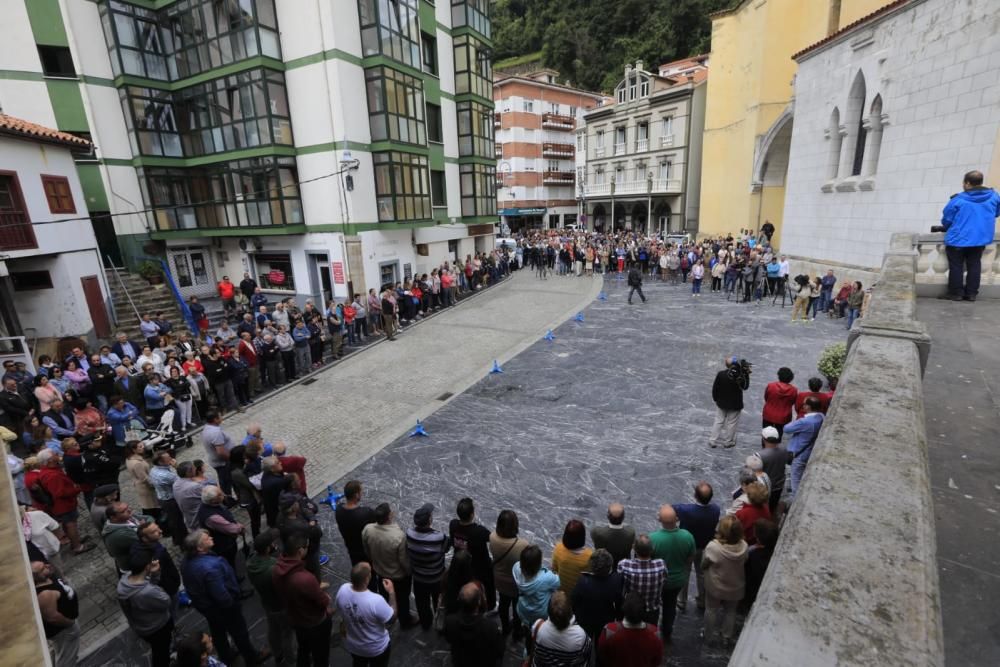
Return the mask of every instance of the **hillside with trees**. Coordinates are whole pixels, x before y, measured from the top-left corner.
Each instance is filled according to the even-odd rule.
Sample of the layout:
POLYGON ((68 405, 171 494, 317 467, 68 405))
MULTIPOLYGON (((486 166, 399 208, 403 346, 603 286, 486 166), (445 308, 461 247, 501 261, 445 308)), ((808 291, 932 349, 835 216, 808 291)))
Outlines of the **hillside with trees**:
POLYGON ((558 70, 562 78, 583 89, 611 91, 620 79, 625 65, 640 59, 649 67, 708 51, 711 31, 710 13, 734 5, 736 0, 497 0, 493 5, 494 62, 541 51, 543 66, 558 70))

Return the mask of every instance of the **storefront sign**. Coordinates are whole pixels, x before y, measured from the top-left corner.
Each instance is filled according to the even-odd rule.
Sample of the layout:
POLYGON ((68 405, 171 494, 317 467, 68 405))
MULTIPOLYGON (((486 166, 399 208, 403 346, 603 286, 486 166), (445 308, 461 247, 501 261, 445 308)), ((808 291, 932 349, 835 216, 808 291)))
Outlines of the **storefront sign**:
POLYGON ((505 208, 500 210, 499 215, 508 217, 513 216, 544 215, 546 211, 545 208, 505 208))
POLYGON ((277 269, 273 269, 267 274, 269 282, 274 285, 282 285, 285 283, 286 277, 284 272, 277 269))
POLYGON ((337 284, 345 284, 344 267, 342 262, 332 262, 332 268, 334 283, 337 284))
POLYGON ((468 236, 493 235, 496 233, 495 226, 492 222, 488 224, 468 225, 467 230, 468 236))

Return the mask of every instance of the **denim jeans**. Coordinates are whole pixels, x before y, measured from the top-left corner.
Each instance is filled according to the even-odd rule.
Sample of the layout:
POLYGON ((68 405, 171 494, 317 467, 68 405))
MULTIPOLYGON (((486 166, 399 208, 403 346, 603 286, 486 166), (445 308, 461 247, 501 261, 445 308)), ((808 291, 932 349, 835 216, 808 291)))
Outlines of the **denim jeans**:
POLYGON ((860 309, 854 308, 848 308, 847 313, 848 319, 847 328, 851 329, 854 321, 859 317, 860 313, 860 309))
POLYGON ((787 499, 789 503, 794 500, 799 486, 804 475, 809 458, 798 455, 792 461, 791 466, 790 489, 787 499))
POLYGON ((978 295, 981 277, 981 258, 984 250, 984 246, 967 247, 945 246, 949 266, 948 283, 948 295, 955 296, 974 297, 978 295), (965 273, 963 286, 963 273, 965 273))
POLYGON ((826 313, 831 308, 833 300, 832 297, 832 289, 830 290, 822 289, 820 295, 819 300, 819 311, 826 313))

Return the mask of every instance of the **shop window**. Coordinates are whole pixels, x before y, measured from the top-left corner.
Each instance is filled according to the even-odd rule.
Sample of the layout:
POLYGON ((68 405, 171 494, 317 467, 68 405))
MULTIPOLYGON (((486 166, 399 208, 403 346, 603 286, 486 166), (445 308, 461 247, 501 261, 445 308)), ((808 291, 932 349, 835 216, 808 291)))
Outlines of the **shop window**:
POLYGON ((253 257, 258 278, 258 283, 262 289, 295 292, 295 286, 290 253, 255 253, 253 257))
POLYGON ((73 200, 69 182, 67 178, 62 176, 48 176, 42 175, 41 180, 51 214, 72 214, 76 213, 75 205, 73 200))

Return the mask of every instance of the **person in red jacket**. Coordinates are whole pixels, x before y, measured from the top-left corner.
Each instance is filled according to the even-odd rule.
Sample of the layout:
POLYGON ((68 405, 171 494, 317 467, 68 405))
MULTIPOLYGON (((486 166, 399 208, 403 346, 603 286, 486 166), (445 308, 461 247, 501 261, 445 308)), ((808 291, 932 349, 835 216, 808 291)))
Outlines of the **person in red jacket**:
POLYGON ((49 449, 44 449, 37 456, 39 466, 38 485, 51 500, 51 505, 39 508, 48 513, 60 523, 69 540, 74 554, 79 554, 94 548, 93 544, 82 544, 77 524, 78 515, 77 501, 80 490, 77 486, 61 467, 61 455, 49 449))
POLYGON ((821 392, 823 383, 822 379, 814 377, 808 380, 809 391, 798 393, 795 403, 796 420, 804 415, 803 407, 806 399, 810 397, 816 397, 820 402, 820 412, 826 414, 833 396, 833 392, 821 392))
POLYGON ((272 579, 274 590, 286 610, 289 623, 294 629, 298 646, 297 664, 327 667, 329 662, 332 627, 331 596, 325 591, 329 584, 321 583, 306 567, 304 559, 308 549, 308 538, 305 534, 296 532, 285 537, 283 553, 273 568, 272 579))
POLYGON ((633 590, 625 598, 622 608, 624 619, 607 624, 601 633, 597 647, 599 667, 659 667, 663 657, 663 645, 658 635, 656 624, 650 625, 643 621, 645 606, 641 595, 633 590))
POLYGON ((792 421, 792 412, 798 393, 797 388, 791 383, 794 378, 793 372, 788 367, 781 367, 777 373, 778 381, 769 383, 765 389, 762 427, 773 426, 778 432, 780 441, 784 426, 792 421))
POLYGON ((231 316, 236 310, 235 293, 236 286, 230 280, 228 276, 223 276, 222 280, 218 283, 217 287, 218 293, 223 303, 224 311, 227 317, 231 316))

